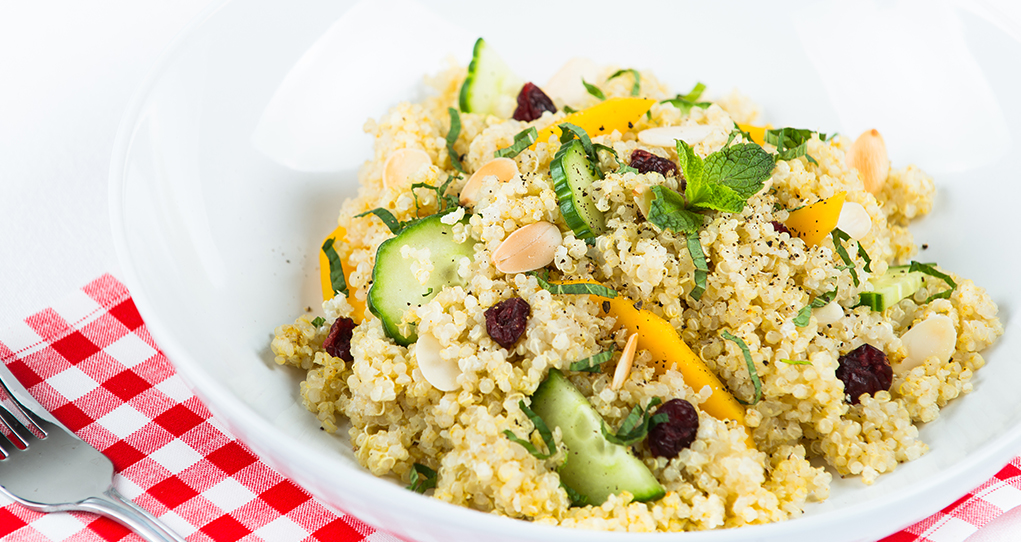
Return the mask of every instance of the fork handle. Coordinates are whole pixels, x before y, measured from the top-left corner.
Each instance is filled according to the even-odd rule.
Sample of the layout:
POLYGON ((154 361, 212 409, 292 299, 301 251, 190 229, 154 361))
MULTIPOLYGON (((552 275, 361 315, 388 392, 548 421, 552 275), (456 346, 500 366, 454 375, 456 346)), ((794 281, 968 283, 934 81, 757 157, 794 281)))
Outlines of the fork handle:
POLYGON ((119 494, 113 487, 99 496, 90 497, 80 502, 75 508, 83 511, 92 512, 115 520, 131 530, 148 542, 187 542, 181 537, 162 524, 150 514, 119 494))

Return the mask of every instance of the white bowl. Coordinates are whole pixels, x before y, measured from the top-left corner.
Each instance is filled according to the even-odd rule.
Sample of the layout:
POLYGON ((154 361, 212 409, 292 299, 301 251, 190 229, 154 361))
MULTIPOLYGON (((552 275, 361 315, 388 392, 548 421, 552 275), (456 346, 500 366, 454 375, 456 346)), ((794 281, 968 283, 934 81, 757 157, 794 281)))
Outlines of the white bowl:
MULTIPOLYGON (((355 463, 345 435, 327 436, 300 404, 297 372, 274 365, 268 346, 274 327, 319 304, 316 254, 323 235, 332 229, 342 197, 353 192, 355 168, 329 173, 303 173, 279 165, 254 148, 251 137, 276 90, 297 60, 350 6, 333 2, 236 1, 212 8, 173 44, 137 95, 122 124, 111 167, 112 222, 125 280, 154 338, 212 413, 270 464, 329 505, 410 540, 685 540, 842 541, 876 539, 939 510, 988 478, 1021 449, 1019 327, 1013 316, 1021 300, 1013 275, 1021 265, 1016 237, 1020 196, 1015 135, 1021 124, 1021 81, 1014 67, 1021 66, 1021 48, 995 16, 935 3, 856 4, 818 3, 687 5, 666 2, 618 7, 589 2, 584 9, 547 2, 515 2, 499 13, 478 5, 467 10, 452 2, 429 5, 440 17, 485 36, 524 77, 543 82, 564 59, 581 54, 603 62, 652 69, 680 92, 699 79, 724 92, 736 86, 763 105, 766 122, 854 134, 874 126, 883 130, 895 166, 915 162, 935 176, 939 192, 933 213, 913 226, 917 241, 930 245, 920 258, 938 262, 988 288, 1008 329, 974 380, 975 392, 945 409, 939 419, 921 430, 932 451, 868 486, 837 478, 828 502, 810 506, 803 517, 784 523, 713 532, 657 535, 583 532, 542 526, 447 505, 370 475, 355 463)), ((369 140, 358 123, 338 132, 351 143, 335 150, 353 165, 368 157, 369 140)), ((414 88, 374 87, 370 71, 350 75, 389 103, 415 92, 414 88)), ((388 65, 371 46, 341 52, 385 70, 388 65)), ((385 108, 350 102, 361 117, 380 116, 385 108)), ((373 22, 388 39, 399 40, 383 19, 373 22)), ((465 64, 471 51, 449 51, 465 64)), ((414 77, 440 68, 423 64, 414 77)))

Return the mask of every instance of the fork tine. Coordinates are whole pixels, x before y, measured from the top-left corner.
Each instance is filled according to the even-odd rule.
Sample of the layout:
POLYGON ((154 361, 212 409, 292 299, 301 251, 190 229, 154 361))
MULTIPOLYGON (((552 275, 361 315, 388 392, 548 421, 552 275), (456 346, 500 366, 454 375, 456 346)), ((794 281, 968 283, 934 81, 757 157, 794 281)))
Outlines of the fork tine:
POLYGON ((10 411, 4 405, 0 404, 0 421, 12 435, 5 435, 7 439, 18 449, 22 449, 27 448, 28 444, 24 437, 19 432, 16 428, 26 429, 10 411))
MULTIPOLYGON (((12 391, 3 377, 3 372, 0 372, 0 386, 13 404, 15 411, 8 410, 8 414, 14 417, 16 421, 28 431, 30 435, 34 436, 31 427, 20 422, 17 415, 18 412, 33 425, 44 439, 47 435, 41 422, 31 409, 25 406, 12 391)), ((27 394, 27 390, 15 379, 11 386, 18 388, 27 394)))

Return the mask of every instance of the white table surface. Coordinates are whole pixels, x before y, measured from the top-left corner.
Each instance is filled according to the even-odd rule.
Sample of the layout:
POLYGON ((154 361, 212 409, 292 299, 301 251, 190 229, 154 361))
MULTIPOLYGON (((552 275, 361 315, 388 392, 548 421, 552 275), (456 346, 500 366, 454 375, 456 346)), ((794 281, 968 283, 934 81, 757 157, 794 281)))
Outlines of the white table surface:
MULTIPOLYGON (((164 47, 208 4, 210 0, 0 0, 0 263, 0 327, 19 320, 50 305, 105 272, 120 276, 108 217, 107 184, 110 156, 117 128, 127 103, 164 47)), ((1016 507, 970 537, 967 542, 1021 540, 1021 509, 1016 507)), ((1021 1, 998 0, 987 3, 996 5, 1014 22, 1021 21, 1021 1)))

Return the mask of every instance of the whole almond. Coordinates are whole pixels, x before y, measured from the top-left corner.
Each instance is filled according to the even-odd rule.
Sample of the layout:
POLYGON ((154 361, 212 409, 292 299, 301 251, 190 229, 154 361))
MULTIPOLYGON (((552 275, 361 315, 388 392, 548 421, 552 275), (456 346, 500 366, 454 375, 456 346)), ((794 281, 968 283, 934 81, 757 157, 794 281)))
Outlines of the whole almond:
POLYGON ((889 174, 890 164, 884 140, 876 129, 871 129, 861 134, 855 141, 845 155, 845 161, 848 166, 857 170, 863 183, 865 190, 877 195, 884 185, 889 174))
POLYGON ((383 180, 384 187, 400 189, 406 187, 408 179, 412 174, 416 173, 423 167, 429 167, 432 163, 429 154, 420 149, 405 148, 393 152, 387 159, 384 165, 383 180))
POLYGON ((500 272, 507 274, 527 272, 544 267, 553 261, 556 248, 562 243, 562 235, 558 227, 550 222, 541 221, 520 228, 509 235, 492 254, 492 259, 495 266, 500 272))
POLYGON ((500 182, 506 182, 514 178, 519 172, 515 161, 509 158, 502 157, 493 159, 474 172, 461 190, 459 200, 462 205, 471 206, 477 202, 479 194, 484 178, 491 176, 495 176, 500 182))

